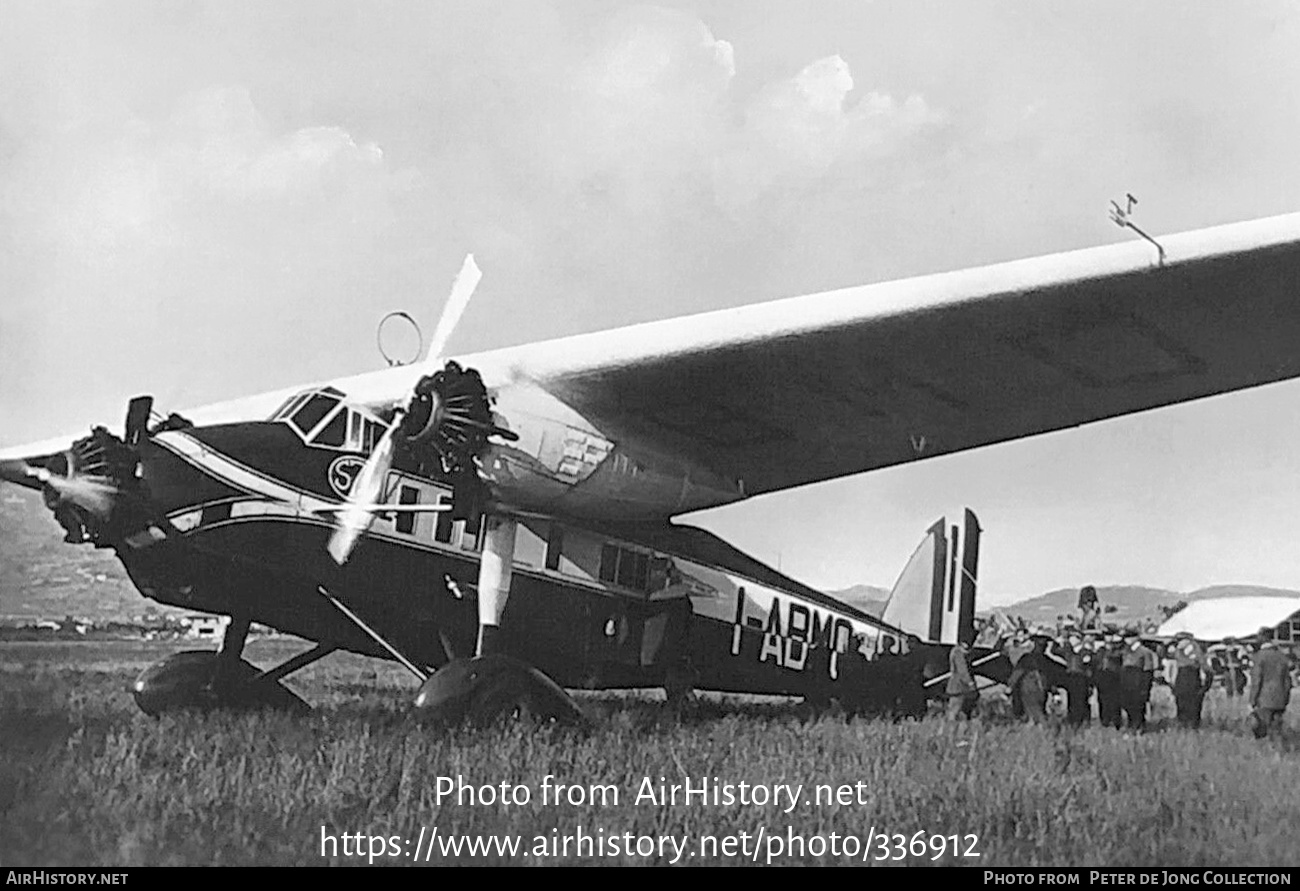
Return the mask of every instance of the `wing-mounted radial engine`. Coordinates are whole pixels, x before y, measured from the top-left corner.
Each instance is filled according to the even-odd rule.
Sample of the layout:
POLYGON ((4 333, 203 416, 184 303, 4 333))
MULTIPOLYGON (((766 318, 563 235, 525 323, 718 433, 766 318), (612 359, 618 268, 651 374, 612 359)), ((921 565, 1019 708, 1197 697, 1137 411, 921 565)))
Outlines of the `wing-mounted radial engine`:
MULTIPOLYGON (((423 681, 415 706, 438 720, 489 720, 523 712, 545 720, 580 723, 587 719, 574 700, 541 671, 505 653, 492 651, 509 590, 516 528, 515 518, 500 513, 500 506, 492 503, 482 463, 493 438, 515 441, 519 436, 499 424, 491 398, 478 372, 448 360, 442 368, 420 379, 407 406, 396 411, 390 427, 359 474, 349 499, 358 510, 377 496, 389 467, 408 460, 419 473, 448 480, 453 486, 452 518, 462 519, 485 514, 486 531, 476 594, 480 621, 477 653, 472 657, 447 651, 449 662, 430 677, 400 653, 376 630, 366 625, 333 594, 322 587, 321 593, 423 681)), ((346 562, 360 533, 369 527, 367 518, 344 511, 330 548, 340 566, 346 562)))
MULTIPOLYGON (((582 711, 563 691, 539 671, 500 651, 499 627, 510 589, 517 520, 501 505, 491 504, 482 464, 492 437, 515 440, 518 436, 497 423, 490 398, 478 372, 448 360, 441 367, 420 379, 407 406, 395 408, 391 421, 355 479, 326 548, 336 563, 343 568, 362 536, 370 527, 375 507, 382 506, 389 471, 403 454, 426 470, 436 471, 453 482, 453 515, 486 513, 476 595, 480 629, 474 657, 448 653, 449 663, 429 677, 351 612, 343 600, 321 587, 321 593, 424 681, 416 704, 445 717, 473 716, 483 718, 524 710, 555 719, 581 719, 582 711)), ((455 283, 431 341, 428 364, 436 368, 442 361, 444 348, 482 274, 469 255, 455 283)))
POLYGON ((452 518, 465 519, 481 513, 488 495, 481 464, 492 437, 513 441, 519 439, 516 434, 498 425, 490 397, 477 370, 463 368, 455 361, 448 361, 443 368, 420 379, 397 430, 398 445, 409 454, 421 473, 445 478, 453 485, 452 518))

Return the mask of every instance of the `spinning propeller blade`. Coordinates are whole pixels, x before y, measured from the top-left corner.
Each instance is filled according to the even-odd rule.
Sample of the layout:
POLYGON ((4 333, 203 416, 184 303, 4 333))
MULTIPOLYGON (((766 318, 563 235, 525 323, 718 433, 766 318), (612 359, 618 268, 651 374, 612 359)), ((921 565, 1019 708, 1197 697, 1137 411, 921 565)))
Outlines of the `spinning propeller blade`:
MULTIPOLYGON (((337 516, 336 528, 328 544, 328 552, 339 566, 346 562, 360 537, 370 526, 374 517, 373 505, 385 500, 384 486, 392 463, 396 446, 395 437, 405 415, 405 411, 399 408, 390 424, 357 476, 343 508, 337 516)), ((426 363, 436 366, 482 275, 470 253, 455 280, 431 341, 426 363)))
POLYGON ((119 490, 112 480, 103 477, 78 475, 69 477, 40 466, 35 466, 23 460, 0 460, 0 479, 30 488, 37 489, 47 486, 55 491, 62 499, 72 502, 99 517, 107 517, 111 511, 114 497, 119 490))
POLYGON ((448 341, 455 328, 458 324, 482 276, 481 272, 475 262, 472 254, 467 254, 461 269, 453 283, 452 289, 431 339, 426 360, 427 364, 438 364, 448 341))

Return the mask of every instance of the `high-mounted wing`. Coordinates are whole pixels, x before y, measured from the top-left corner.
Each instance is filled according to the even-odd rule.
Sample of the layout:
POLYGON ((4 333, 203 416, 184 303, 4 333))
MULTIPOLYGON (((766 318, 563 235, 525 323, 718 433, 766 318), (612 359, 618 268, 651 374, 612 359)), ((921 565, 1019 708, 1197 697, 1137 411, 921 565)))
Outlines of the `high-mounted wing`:
MULTIPOLYGON (((740 482, 748 495, 764 493, 1300 376, 1300 213, 1162 237, 1163 265, 1149 243, 1140 241, 793 298, 457 357, 463 367, 479 369, 489 388, 529 380, 560 398, 612 440, 650 445, 740 482)), ((357 403, 389 410, 407 403, 423 368, 408 365, 332 382, 357 403)), ((264 418, 301 386, 183 412, 199 424, 264 418)), ((3 477, 26 483, 21 458, 66 449, 66 439, 0 450, 3 477)))
POLYGON ((1027 436, 1300 375, 1300 213, 1162 237, 1166 258, 1162 266, 1150 244, 1141 241, 806 296, 584 335, 464 358, 468 364, 498 366, 535 380, 616 437, 650 441, 742 482, 748 495, 762 493, 1027 436))

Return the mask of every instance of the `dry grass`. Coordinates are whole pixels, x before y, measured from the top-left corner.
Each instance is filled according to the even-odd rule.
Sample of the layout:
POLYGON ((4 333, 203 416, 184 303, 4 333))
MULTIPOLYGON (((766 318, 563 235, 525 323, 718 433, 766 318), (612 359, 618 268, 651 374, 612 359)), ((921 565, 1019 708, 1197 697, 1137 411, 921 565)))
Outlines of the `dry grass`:
MULTIPOLYGON (((424 726, 405 710, 413 685, 399 671, 378 662, 336 655, 293 677, 291 683, 318 707, 306 720, 273 714, 217 714, 150 719, 136 711, 124 689, 137 670, 177 648, 148 643, 0 644, 0 863, 34 865, 231 864, 321 864, 320 831, 415 838, 422 827, 447 833, 545 835, 576 830, 662 834, 804 833, 917 832, 978 835, 979 860, 938 860, 986 865, 1300 865, 1300 744, 1294 707, 1286 738, 1257 744, 1241 729, 1242 705, 1216 697, 1207 704, 1207 727, 1198 734, 1165 728, 1138 738, 1096 728, 1077 733, 1008 723, 997 718, 957 726, 938 719, 903 724, 809 716, 792 706, 711 698, 674 715, 652 696, 592 697, 587 702, 602 717, 596 730, 584 733, 518 724, 478 730, 424 726), (684 774, 758 783, 848 784, 863 782, 870 791, 865 805, 799 807, 788 816, 777 807, 656 806, 631 802, 642 776, 679 778, 684 774), (459 774, 476 783, 526 783, 537 796, 547 773, 566 783, 616 785, 623 793, 617 806, 477 807, 435 801, 436 777, 459 774)), ((254 662, 283 658, 285 646, 263 641, 249 648, 254 662)), ((632 855, 597 862, 656 862, 632 855)), ((1172 709, 1160 690, 1160 717, 1172 709)))

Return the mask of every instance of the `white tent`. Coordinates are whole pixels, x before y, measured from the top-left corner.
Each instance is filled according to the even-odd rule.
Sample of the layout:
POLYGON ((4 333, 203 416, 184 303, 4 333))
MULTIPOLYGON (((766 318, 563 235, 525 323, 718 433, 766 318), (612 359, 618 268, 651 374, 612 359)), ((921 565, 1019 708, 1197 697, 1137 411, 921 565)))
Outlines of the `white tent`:
POLYGON ((1194 638, 1204 641, 1218 641, 1227 637, 1246 638, 1254 636, 1263 627, 1273 628, 1300 612, 1300 597, 1243 596, 1208 599, 1194 601, 1164 622, 1158 630, 1157 637, 1171 637, 1181 631, 1190 632, 1194 638))

